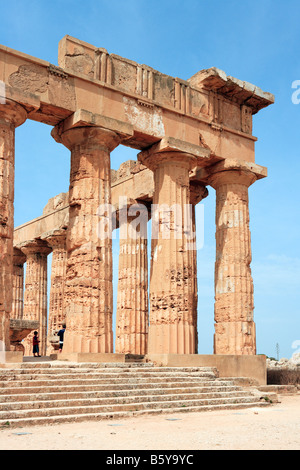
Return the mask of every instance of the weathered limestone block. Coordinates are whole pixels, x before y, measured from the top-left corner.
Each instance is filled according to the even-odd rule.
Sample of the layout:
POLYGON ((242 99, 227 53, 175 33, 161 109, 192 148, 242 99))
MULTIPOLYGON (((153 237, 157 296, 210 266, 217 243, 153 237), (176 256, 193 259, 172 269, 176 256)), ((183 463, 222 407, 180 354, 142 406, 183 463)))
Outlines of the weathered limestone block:
POLYGON ((68 206, 69 201, 68 200, 68 193, 61 193, 57 195, 48 200, 48 202, 44 208, 43 211, 43 216, 46 216, 55 212, 58 212, 64 209, 68 206))
POLYGON ((51 285, 49 303, 48 327, 47 356, 59 348, 59 338, 54 336, 66 320, 64 301, 65 282, 66 274, 66 263, 67 259, 66 246, 66 230, 55 230, 42 235, 42 239, 45 240, 52 249, 51 285))
MULTIPOLYGON (((31 240, 26 244, 19 246, 20 250, 26 255, 26 270, 25 283, 24 300, 23 319, 26 320, 38 321, 39 325, 40 355, 46 355, 47 325, 47 257, 51 250, 47 244, 47 243, 41 240, 31 240)), ((32 351, 32 335, 29 335, 24 342, 25 350, 25 355, 30 355, 32 351)))
POLYGON ((14 218, 14 175, 15 153, 15 128, 25 122, 27 114, 24 108, 15 102, 0 97, 0 199, 0 341, 3 342, 5 350, 9 351, 9 318, 12 308, 13 274, 13 240, 14 218))
POLYGON ((13 254, 13 296, 12 311, 10 317, 12 319, 23 319, 23 311, 24 289, 24 265, 26 261, 26 256, 18 249, 14 247, 13 254))
POLYGON ((10 351, 21 351, 25 355, 25 346, 20 342, 34 330, 39 330, 39 322, 37 321, 18 319, 10 319, 10 351))
POLYGON ((106 226, 107 220, 105 209, 111 202, 110 159, 110 153, 120 142, 118 135, 114 132, 96 127, 79 127, 65 131, 61 137, 62 143, 71 150, 71 167, 69 197, 69 226, 67 236, 67 259, 65 293, 65 307, 67 330, 64 347, 65 353, 80 352, 98 353, 113 352, 112 316, 113 312, 112 297, 112 240, 109 231, 105 234, 101 233, 101 229, 106 226))
MULTIPOLYGON (((120 211, 119 217, 120 231, 119 274, 118 285, 117 308, 115 353, 119 353, 145 355, 147 352, 148 328, 148 270, 147 247, 147 232, 148 210, 143 206, 145 214, 139 216, 145 222, 137 227, 137 218, 128 216, 128 212, 127 207, 120 211)), ((134 204, 131 209, 135 207, 134 204)))
POLYGON ((194 297, 193 238, 187 237, 192 228, 192 213, 190 205, 189 172, 197 158, 190 154, 177 151, 162 151, 157 153, 149 151, 140 153, 139 157, 142 162, 154 171, 155 188, 153 201, 152 220, 151 268, 150 287, 150 315, 148 352, 186 354, 195 353, 194 297))
POLYGON ((253 313, 254 308, 253 289, 253 283, 250 266, 251 260, 251 246, 249 222, 248 188, 257 178, 253 172, 228 170, 228 171, 217 172, 211 176, 210 183, 216 190, 216 252, 215 275, 215 331, 214 350, 215 354, 256 354, 256 346, 255 327, 253 313))

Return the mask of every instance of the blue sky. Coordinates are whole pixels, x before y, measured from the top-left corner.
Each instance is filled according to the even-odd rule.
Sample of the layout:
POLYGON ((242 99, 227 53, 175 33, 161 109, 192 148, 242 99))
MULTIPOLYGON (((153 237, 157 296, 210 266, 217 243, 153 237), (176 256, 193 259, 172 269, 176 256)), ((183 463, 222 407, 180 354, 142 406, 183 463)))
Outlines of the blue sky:
MULTIPOLYGON (((8 2, 1 1, 0 43, 4 45, 56 64, 58 43, 63 36, 68 34, 119 55, 150 66, 166 74, 187 79, 200 70, 214 66, 239 79, 248 81, 275 95, 275 104, 254 116, 254 135, 258 137, 256 145, 256 163, 268 167, 268 178, 255 183, 250 189, 250 223, 252 238, 252 268, 255 290, 255 316, 258 352, 276 357, 276 343, 280 344, 280 357, 290 357, 297 350, 293 347, 300 338, 299 291, 300 269, 299 236, 300 105, 292 104, 292 82, 300 79, 300 64, 299 55, 300 33, 299 22, 300 0, 246 0, 240 1, 226 0, 84 0, 12 0, 8 2)), ((16 161, 15 226, 19 225, 40 215, 49 198, 68 189, 70 159, 68 150, 55 142, 50 135, 51 127, 28 121, 16 131, 16 161)), ((210 195, 204 202, 205 224, 204 247, 198 251, 199 319, 199 353, 211 354, 213 350, 213 286, 215 243, 214 233, 215 201, 214 189, 210 188, 210 195)), ((121 162, 136 157, 136 151, 120 147, 112 153, 112 168, 118 168, 121 162)), ((117 256, 115 256, 114 277, 117 277, 117 256)), ((117 239, 113 251, 118 254, 117 239)))

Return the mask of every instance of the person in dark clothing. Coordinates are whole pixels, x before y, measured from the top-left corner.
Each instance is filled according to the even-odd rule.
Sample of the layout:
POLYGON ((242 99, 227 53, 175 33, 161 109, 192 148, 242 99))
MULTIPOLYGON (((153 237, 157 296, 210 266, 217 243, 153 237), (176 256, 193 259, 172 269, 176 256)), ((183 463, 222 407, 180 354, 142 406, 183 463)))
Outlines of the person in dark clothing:
POLYGON ((61 354, 63 347, 64 335, 66 327, 66 326, 67 325, 63 324, 61 329, 59 330, 57 334, 59 337, 59 351, 61 354))
POLYGON ((36 357, 42 357, 39 354, 39 342, 40 342, 38 338, 38 332, 36 331, 34 331, 33 342, 33 356, 36 357))

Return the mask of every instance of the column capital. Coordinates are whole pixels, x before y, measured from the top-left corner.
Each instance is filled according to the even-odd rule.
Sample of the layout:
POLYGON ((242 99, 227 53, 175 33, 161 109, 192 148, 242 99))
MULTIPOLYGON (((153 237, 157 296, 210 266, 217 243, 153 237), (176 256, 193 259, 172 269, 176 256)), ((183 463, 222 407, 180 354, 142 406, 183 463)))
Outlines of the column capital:
POLYGON ((138 156, 139 161, 153 171, 157 169, 160 165, 173 162, 189 170, 196 166, 197 159, 194 155, 178 151, 168 151, 152 152, 148 150, 139 153, 138 156))
POLYGON ((101 127, 93 126, 86 126, 82 127, 74 127, 64 131, 60 133, 60 129, 57 127, 52 130, 51 135, 57 142, 61 143, 65 146, 70 150, 73 150, 76 146, 80 146, 87 149, 95 148, 95 145, 101 147, 110 152, 116 148, 121 142, 121 138, 116 132, 101 127))
POLYGON ((4 98, 3 103, 0 99, 0 122, 10 123, 17 127, 21 125, 26 121, 27 117, 27 112, 25 108, 16 102, 6 98, 4 98))
POLYGON ((15 247, 14 246, 13 253, 13 264, 16 266, 23 266, 26 261, 26 255, 19 249, 15 247))
POLYGON ((209 184, 216 190, 220 185, 227 184, 241 184, 248 187, 252 185, 257 179, 256 175, 252 173, 246 171, 240 170, 225 170, 227 171, 222 171, 212 174, 209 179, 209 184))
POLYGON ((208 149, 195 145, 170 137, 165 137, 159 142, 153 145, 148 149, 144 150, 138 154, 138 160, 152 170, 155 170, 160 163, 173 161, 181 164, 186 167, 187 166, 190 170, 196 167, 199 162, 209 158, 210 156, 208 149))
POLYGON ((254 183, 254 182, 267 176, 267 168, 256 164, 254 162, 250 162, 239 160, 226 159, 226 160, 217 163, 207 168, 201 169, 197 172, 197 180, 210 185, 215 189, 222 184, 242 184, 248 187, 254 183))
POLYGON ((208 196, 208 190, 204 184, 200 182, 196 181, 190 181, 190 203, 195 205, 208 196))
POLYGON ((47 232, 41 235, 41 239, 44 241, 54 250, 57 248, 62 248, 65 246, 66 242, 67 232, 64 228, 60 230, 54 230, 50 232, 47 232))
POLYGON ((28 257, 28 256, 38 254, 47 256, 47 255, 51 253, 51 249, 45 241, 38 239, 33 239, 35 240, 30 240, 19 245, 18 246, 19 249, 28 257))

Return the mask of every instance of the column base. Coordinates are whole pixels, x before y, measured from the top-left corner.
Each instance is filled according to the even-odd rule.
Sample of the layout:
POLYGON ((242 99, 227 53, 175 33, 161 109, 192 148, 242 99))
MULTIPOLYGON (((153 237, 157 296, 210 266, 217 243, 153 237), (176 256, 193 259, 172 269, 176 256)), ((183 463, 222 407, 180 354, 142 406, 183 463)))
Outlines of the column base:
POLYGON ((220 377, 239 377, 249 378, 255 381, 260 385, 267 385, 267 380, 266 355, 209 355, 187 354, 148 354, 145 359, 159 366, 180 367, 215 367, 218 371, 220 377))

